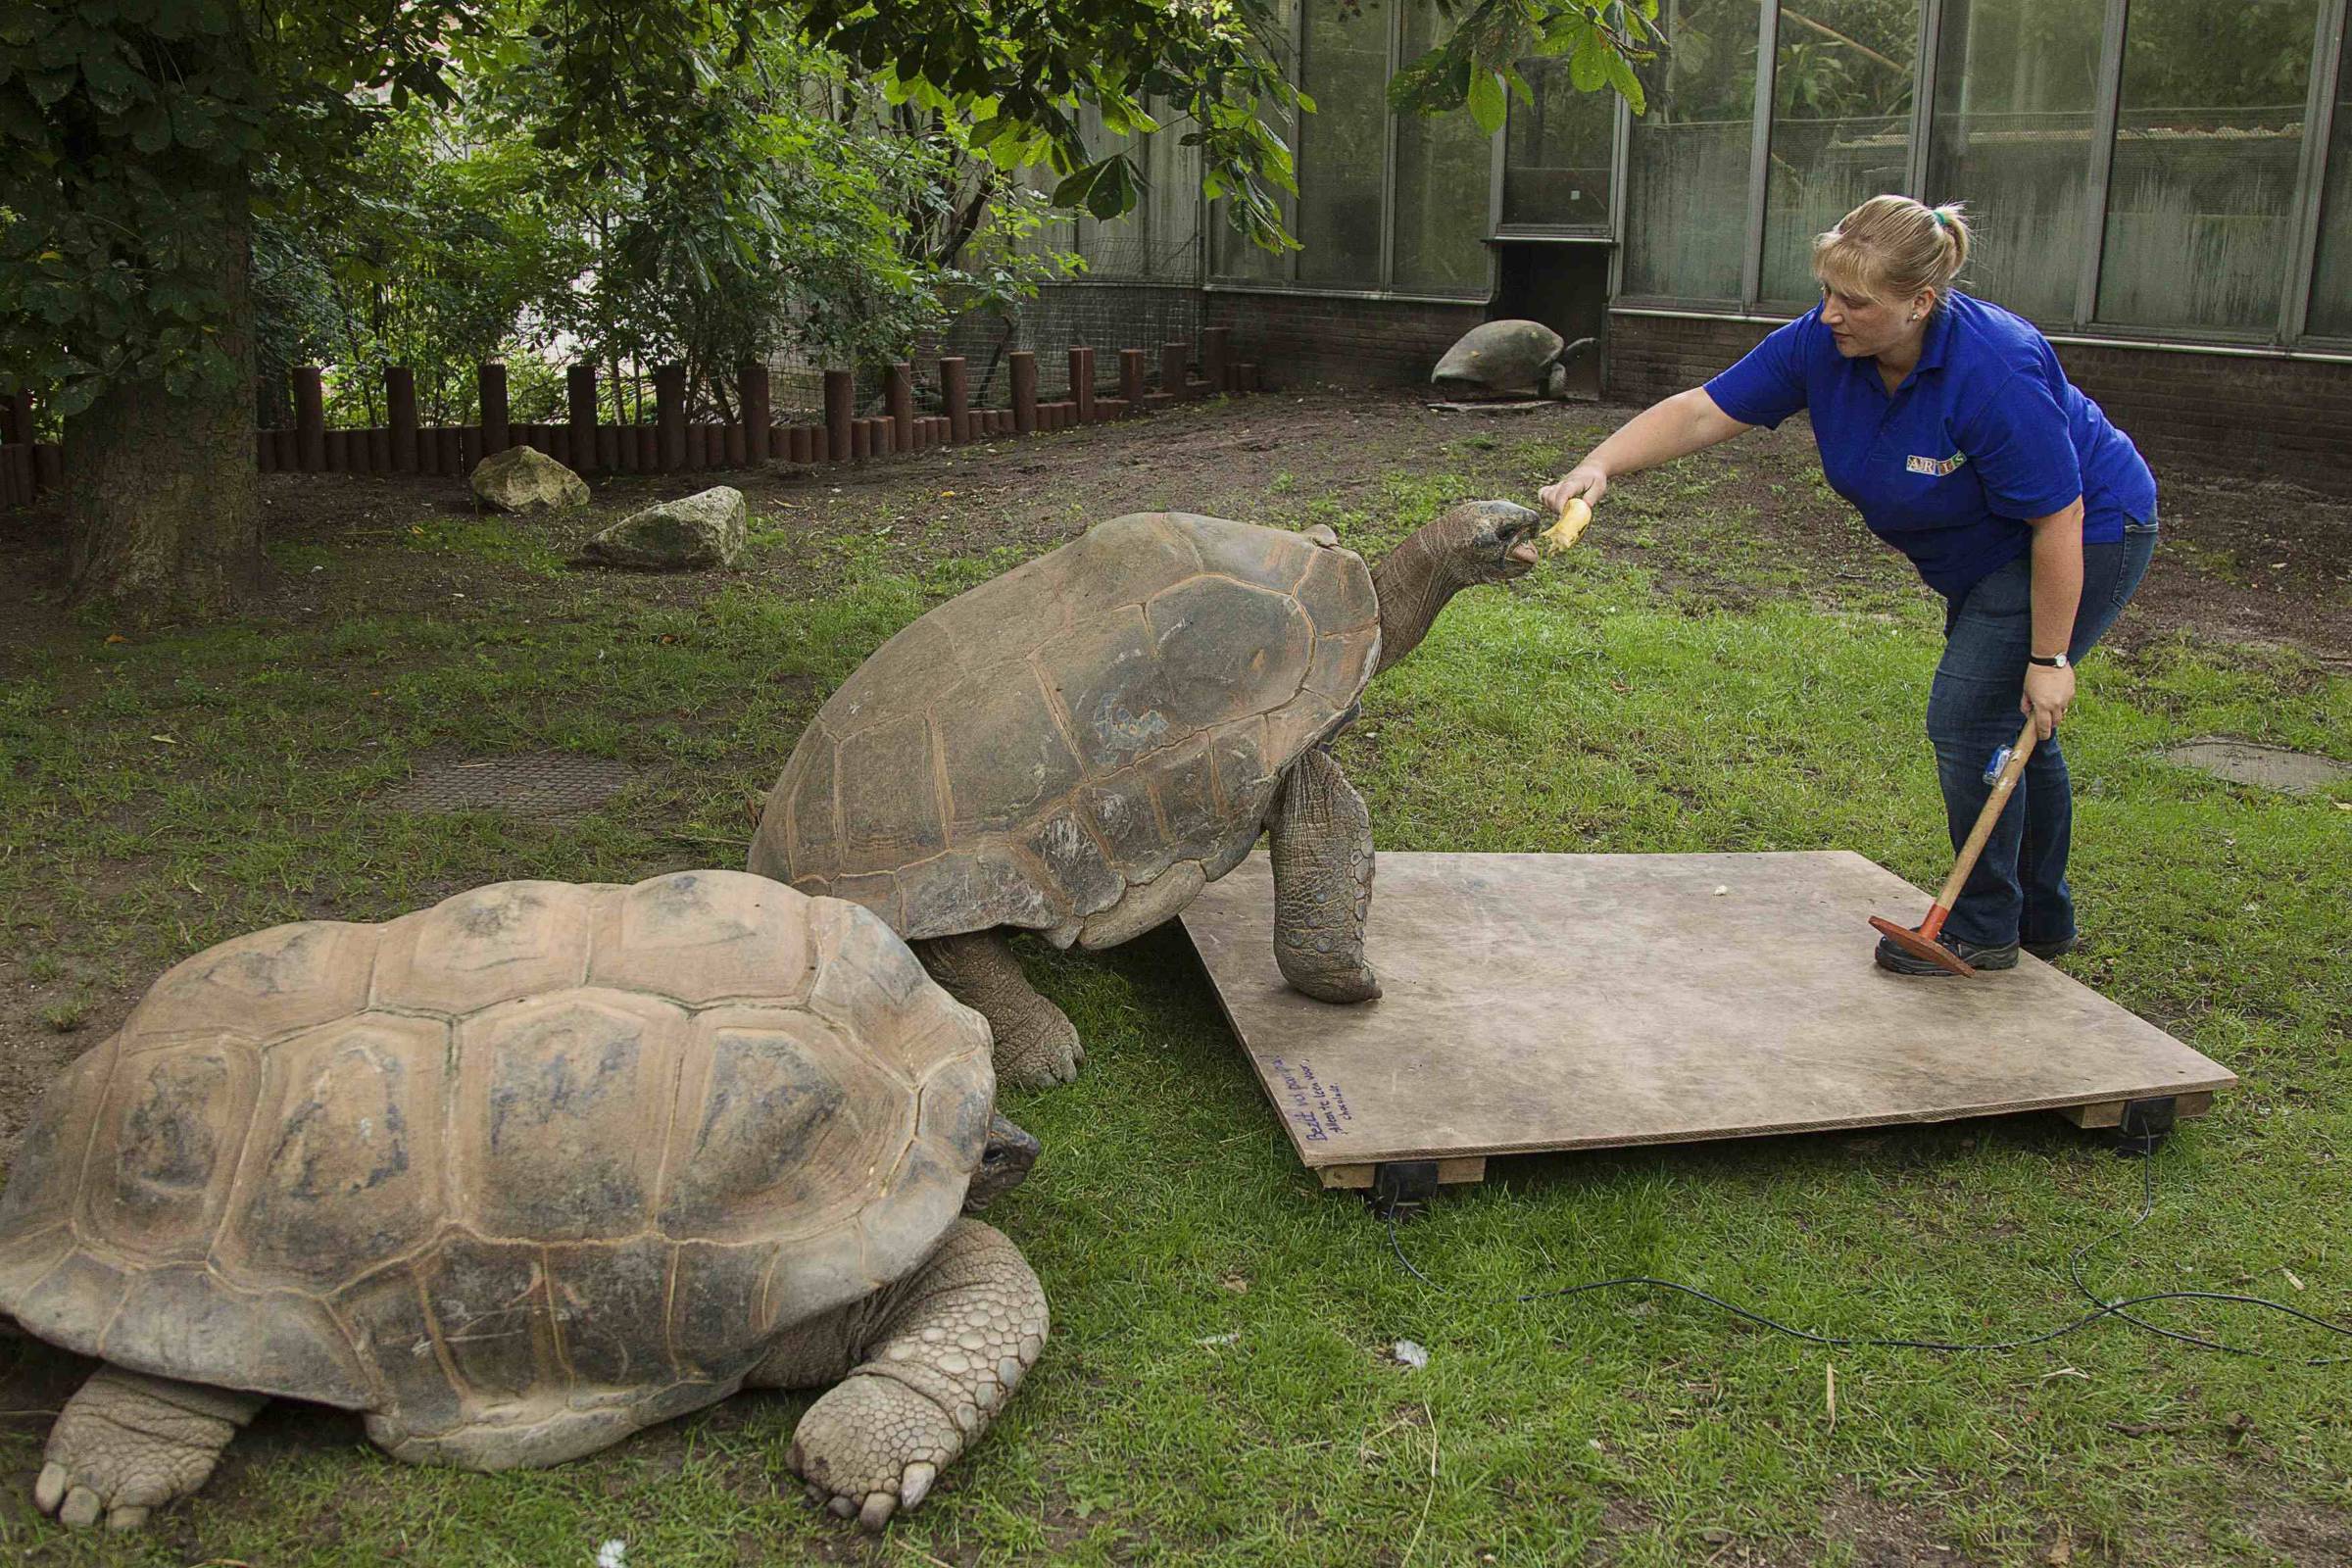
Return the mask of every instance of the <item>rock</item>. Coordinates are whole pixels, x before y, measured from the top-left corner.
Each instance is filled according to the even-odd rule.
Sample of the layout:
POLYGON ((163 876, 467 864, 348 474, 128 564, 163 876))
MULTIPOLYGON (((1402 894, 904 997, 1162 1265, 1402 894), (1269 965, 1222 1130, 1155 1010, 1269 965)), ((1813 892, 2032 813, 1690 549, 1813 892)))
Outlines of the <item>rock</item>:
POLYGON ((591 493, 583 480, 564 466, 531 448, 517 446, 487 457, 478 464, 470 478, 472 493, 494 510, 516 514, 570 510, 588 505, 591 493))
POLYGON ((717 486, 683 499, 655 506, 635 514, 591 538, 583 548, 583 557, 589 564, 654 570, 702 569, 733 565, 746 546, 749 508, 743 493, 729 486, 717 486))

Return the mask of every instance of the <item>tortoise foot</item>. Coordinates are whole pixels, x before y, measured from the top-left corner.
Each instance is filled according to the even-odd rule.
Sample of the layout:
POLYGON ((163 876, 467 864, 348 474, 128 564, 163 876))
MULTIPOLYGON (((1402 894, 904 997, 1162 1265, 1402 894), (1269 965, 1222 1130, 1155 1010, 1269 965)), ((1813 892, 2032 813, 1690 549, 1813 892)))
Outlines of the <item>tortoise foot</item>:
POLYGON ((1033 996, 1034 1006, 1023 1008, 1000 1025, 993 1015, 991 1021, 997 1032, 993 1057, 1001 1080, 1028 1091, 1073 1082, 1086 1056, 1075 1026, 1057 1006, 1041 996, 1033 996))
POLYGON ((993 1057, 1000 1081, 1028 1091, 1074 1081, 1085 1054, 1077 1030, 1062 1010, 1031 986, 1004 933, 993 930, 920 941, 913 948, 930 975, 956 1000, 986 1016, 993 1034, 993 1057))
POLYGON ((1312 999, 1331 1004, 1355 1004, 1379 999, 1384 992, 1371 965, 1359 963, 1348 969, 1310 972, 1293 972, 1291 964, 1282 964, 1286 979, 1298 990, 1312 999))
POLYGON ((96 1373, 67 1404, 52 1431, 33 1494, 37 1507, 71 1527, 88 1527, 103 1519, 110 1529, 126 1530, 143 1524, 151 1510, 195 1493, 210 1477, 222 1449, 265 1400, 257 1396, 107 1368, 96 1373))
POLYGON ((808 1496, 840 1518, 855 1518, 864 1529, 879 1530, 899 1510, 915 1508, 927 1495, 939 1470, 962 1452, 964 1438, 946 1412, 928 1398, 891 1378, 858 1373, 822 1396, 804 1415, 787 1455, 787 1466, 807 1483, 808 1496))

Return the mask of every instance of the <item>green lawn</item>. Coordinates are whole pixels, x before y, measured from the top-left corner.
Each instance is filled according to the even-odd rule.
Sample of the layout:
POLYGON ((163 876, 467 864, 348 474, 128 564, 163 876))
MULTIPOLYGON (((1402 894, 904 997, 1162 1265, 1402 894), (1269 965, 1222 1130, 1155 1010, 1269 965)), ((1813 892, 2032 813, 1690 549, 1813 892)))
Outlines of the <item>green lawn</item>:
MULTIPOLYGON (((1008 1414, 916 1515, 870 1544, 811 1514, 779 1462, 803 1397, 752 1396, 552 1472, 482 1477, 404 1468, 367 1448, 350 1417, 279 1406, 262 1419, 211 1489, 138 1539, 75 1538, 0 1501, 0 1558, 37 1562, 586 1565, 612 1539, 635 1566, 792 1561, 1442 1564, 2343 1563, 2352 1557, 2352 1375, 2194 1351, 2110 1323, 2039 1349, 1982 1357, 1805 1348, 1677 1298, 1631 1292, 1521 1305, 1498 1298, 1601 1274, 1662 1274, 1829 1333, 2016 1337, 2076 1315, 2067 1253, 2131 1213, 2140 1171, 2052 1117, 1501 1163, 1400 1235, 1439 1291, 1408 1278, 1369 1210, 1299 1171, 1178 934, 1168 928, 1103 959, 1028 955, 1090 1043, 1079 1083, 1008 1103, 1048 1150, 1035 1178, 990 1216, 1022 1245, 1054 1298, 1056 1337, 1008 1414), (1400 1338, 1428 1348, 1426 1370, 1390 1357, 1400 1338)), ((0 700, 0 904, 16 975, 78 1048, 164 965, 199 946, 285 917, 384 917, 467 885, 520 875, 626 881, 684 864, 741 864, 747 793, 763 791, 823 693, 922 606, 1003 568, 1010 558, 929 559, 761 527, 759 551, 813 570, 817 594, 786 599, 750 579, 699 604, 662 609, 621 581, 561 575, 551 555, 456 522, 410 545, 506 568, 465 605, 114 641, 96 624, 17 661, 0 700), (385 812, 368 799, 424 754, 570 750, 637 763, 642 782, 575 826, 385 812)), ((1674 555, 1740 538, 1699 467, 1627 488, 1598 523, 1652 537, 1655 567, 1583 549, 1512 591, 1464 595, 1422 649, 1376 687, 1339 756, 1371 803, 1382 849, 1656 852, 1851 848, 1931 888, 1949 860, 1920 718, 1940 622, 1892 564, 1846 578, 1711 552, 1755 588, 1739 612, 1675 584, 1674 555)), ((2179 635, 2091 662, 2067 742, 2080 795, 2076 883, 2092 942, 2069 971, 2237 1071, 2243 1087, 2160 1153, 2154 1218, 2093 1261, 2098 1288, 2243 1290, 2349 1318, 2352 793, 2301 801, 2228 785, 2154 760, 2159 745, 2219 732, 2352 758, 2352 684, 2301 658, 2179 635)), ((1354 506, 1298 503, 1277 475, 1260 514, 1329 522, 1373 553, 1458 494, 1556 471, 1557 447, 1488 444, 1454 472, 1400 466, 1354 506)), ((2293 1357, 2352 1348, 2270 1316, 2163 1306, 2150 1313, 2293 1357)), ((0 1345, 8 1404, 61 1396, 76 1367, 41 1348, 0 1345)), ((0 1421, 0 1468, 19 1489, 37 1466, 45 1419, 0 1421)), ((334 550, 303 545, 285 564, 336 569, 334 550)))

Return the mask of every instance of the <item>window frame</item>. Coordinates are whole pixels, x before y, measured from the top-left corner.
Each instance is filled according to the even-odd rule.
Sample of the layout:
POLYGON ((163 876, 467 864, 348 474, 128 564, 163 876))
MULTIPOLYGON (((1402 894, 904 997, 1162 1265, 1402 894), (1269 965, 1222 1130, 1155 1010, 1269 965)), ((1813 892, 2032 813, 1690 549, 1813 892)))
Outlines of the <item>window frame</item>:
MULTIPOLYGON (((2319 0, 2291 242, 2278 323, 2268 331, 2116 327, 2097 321, 2095 307, 2107 220, 2131 0, 2105 0, 2093 119, 2084 249, 2070 319, 2037 322, 2054 339, 2084 343, 2138 343, 2335 360, 2352 351, 2352 337, 2308 331, 2333 138, 2336 87, 2343 66, 2349 0, 2319 0)), ((1809 302, 1769 299, 1761 294, 1768 172, 1776 92, 1780 0, 1760 0, 1741 291, 1738 301, 1623 292, 1623 245, 1611 257, 1610 309, 1630 314, 1702 316, 1748 320, 1785 320, 1810 307, 1809 302)), ((1904 193, 1924 200, 1936 133, 1934 109, 1946 0, 1922 0, 1904 193)), ((1622 236, 1631 113, 1620 104, 1612 228, 1622 236)), ((1500 169, 1498 148, 1490 219, 1499 220, 1500 169)), ((1504 231, 1491 221, 1495 237, 1538 238, 1543 234, 1504 231)))
MULTIPOLYGON (((1202 197, 1203 289, 1214 292, 1305 294, 1318 296, 1442 304, 1484 303, 1492 299, 1498 284, 1497 263, 1493 243, 1493 203, 1499 199, 1501 129, 1490 141, 1491 199, 1486 234, 1486 278, 1477 288, 1455 292, 1396 286, 1395 269, 1398 117, 1391 111, 1384 119, 1380 205, 1381 218, 1377 282, 1370 285, 1348 285, 1299 279, 1298 250, 1284 253, 1279 278, 1220 277, 1209 264, 1215 253, 1207 238, 1210 223, 1216 220, 1210 204, 1202 197)), ((1385 109, 1387 85, 1399 69, 1405 8, 1422 0, 1394 0, 1386 26, 1386 71, 1380 85, 1385 109)), ((1304 77, 1306 0, 1292 9, 1289 44, 1294 78, 1304 77)), ((1295 167, 1299 184, 1305 182, 1308 150, 1313 134, 1312 116, 1301 116, 1296 129, 1295 167)), ((1298 226, 1298 198, 1284 191, 1279 194, 1285 227, 1296 236, 1298 226)))

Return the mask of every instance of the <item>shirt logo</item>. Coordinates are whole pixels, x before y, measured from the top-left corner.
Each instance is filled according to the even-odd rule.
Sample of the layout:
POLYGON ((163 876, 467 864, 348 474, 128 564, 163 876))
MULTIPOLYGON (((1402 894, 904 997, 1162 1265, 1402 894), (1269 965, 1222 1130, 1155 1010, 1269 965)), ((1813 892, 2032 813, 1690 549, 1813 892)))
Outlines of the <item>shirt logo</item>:
POLYGON ((1948 458, 1940 460, 1917 455, 1908 456, 1906 466, 1909 472, 1940 477, 1947 475, 1962 466, 1967 460, 1965 454, 1955 454, 1948 458))

